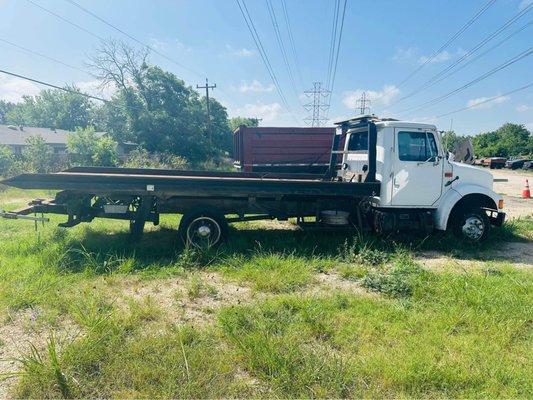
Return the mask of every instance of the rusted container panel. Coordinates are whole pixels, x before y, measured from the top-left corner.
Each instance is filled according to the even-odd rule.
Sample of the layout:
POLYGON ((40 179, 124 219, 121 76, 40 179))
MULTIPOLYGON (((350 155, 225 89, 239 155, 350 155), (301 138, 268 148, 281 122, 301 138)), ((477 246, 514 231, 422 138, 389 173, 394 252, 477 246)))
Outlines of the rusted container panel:
POLYGON ((286 127, 240 127, 234 133, 234 148, 235 166, 245 172, 263 171, 284 172, 322 172, 326 170, 329 163, 332 142, 335 131, 333 127, 306 128, 286 127))

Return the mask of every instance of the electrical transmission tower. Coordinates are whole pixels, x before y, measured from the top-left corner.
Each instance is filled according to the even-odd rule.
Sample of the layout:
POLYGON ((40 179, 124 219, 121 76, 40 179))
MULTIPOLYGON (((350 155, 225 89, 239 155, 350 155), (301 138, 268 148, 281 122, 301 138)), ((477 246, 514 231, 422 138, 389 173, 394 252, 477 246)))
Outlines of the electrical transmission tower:
POLYGON ((358 110, 360 115, 369 114, 370 114, 370 107, 371 101, 367 96, 366 92, 361 93, 361 98, 356 101, 356 110, 358 110))
POLYGON ((322 82, 313 82, 313 88, 304 92, 305 96, 313 100, 303 106, 306 110, 311 112, 311 115, 304 119, 305 123, 314 127, 323 126, 328 119, 326 115, 330 105, 328 104, 329 95, 332 92, 322 87, 322 82))

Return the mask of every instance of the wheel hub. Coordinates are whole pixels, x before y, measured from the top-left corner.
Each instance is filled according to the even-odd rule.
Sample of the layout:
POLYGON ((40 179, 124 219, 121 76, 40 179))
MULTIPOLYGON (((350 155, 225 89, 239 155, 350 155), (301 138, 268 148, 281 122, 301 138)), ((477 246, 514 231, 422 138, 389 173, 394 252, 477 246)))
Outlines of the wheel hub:
POLYGON ((187 241, 194 246, 200 248, 209 248, 218 243, 221 237, 222 231, 218 222, 214 219, 208 216, 201 216, 192 221, 189 225, 187 231, 187 241))
POLYGON ((472 216, 467 219, 462 227, 462 231, 464 235, 473 240, 479 240, 482 236, 484 232, 485 228, 482 220, 477 217, 472 216))
POLYGON ((207 226, 203 225, 205 226, 200 226, 197 230, 198 235, 202 237, 206 237, 210 235, 211 233, 211 229, 207 226))

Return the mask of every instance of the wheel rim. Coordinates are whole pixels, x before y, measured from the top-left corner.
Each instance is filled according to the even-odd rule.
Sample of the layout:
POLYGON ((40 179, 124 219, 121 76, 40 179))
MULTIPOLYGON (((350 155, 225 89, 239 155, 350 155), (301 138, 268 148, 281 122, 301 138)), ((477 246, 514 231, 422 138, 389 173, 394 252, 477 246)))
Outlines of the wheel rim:
POLYGON ((485 231, 485 226, 483 221, 480 217, 476 216, 469 216, 465 221, 462 227, 462 233, 468 238, 475 241, 479 240, 483 235, 485 231))
POLYGON ((187 242, 192 245, 198 248, 209 248, 217 244, 221 237, 221 228, 217 221, 209 217, 204 216, 194 219, 189 225, 187 231, 187 242))

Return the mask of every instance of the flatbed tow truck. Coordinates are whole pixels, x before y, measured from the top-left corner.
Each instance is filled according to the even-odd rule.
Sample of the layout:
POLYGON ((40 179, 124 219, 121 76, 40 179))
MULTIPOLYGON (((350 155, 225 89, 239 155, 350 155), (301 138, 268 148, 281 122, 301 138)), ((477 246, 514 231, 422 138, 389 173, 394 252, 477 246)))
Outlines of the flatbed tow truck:
POLYGON ((172 170, 94 167, 78 167, 51 174, 23 174, 0 182, 5 185, 25 189, 58 190, 54 200, 37 199, 21 210, 0 213, 5 218, 45 219, 31 214, 60 214, 68 216, 62 227, 70 227, 99 218, 129 220, 132 239, 140 239, 147 221, 157 225, 161 214, 183 214, 178 231, 184 241, 198 247, 218 245, 226 236, 228 223, 267 219, 286 220, 293 217, 300 226, 327 229, 372 229, 381 234, 407 230, 427 232, 450 229, 466 240, 476 242, 486 238, 492 225, 501 225, 505 217, 502 198, 492 191, 492 176, 489 172, 470 166, 449 161, 445 155, 436 126, 388 119, 382 120, 373 115, 366 115, 337 123, 327 173, 319 175, 303 174, 184 171, 172 170))

